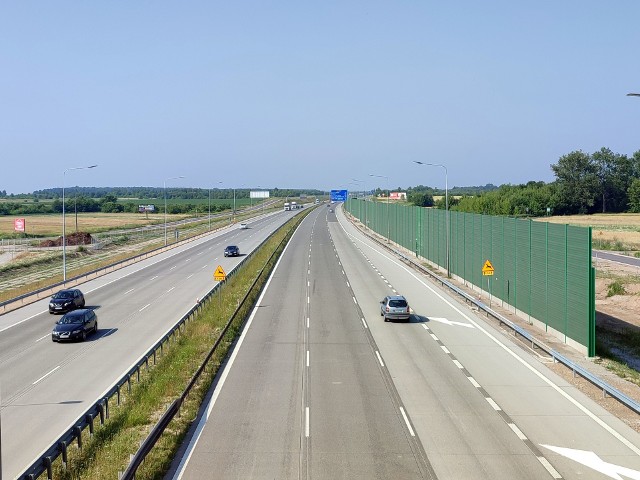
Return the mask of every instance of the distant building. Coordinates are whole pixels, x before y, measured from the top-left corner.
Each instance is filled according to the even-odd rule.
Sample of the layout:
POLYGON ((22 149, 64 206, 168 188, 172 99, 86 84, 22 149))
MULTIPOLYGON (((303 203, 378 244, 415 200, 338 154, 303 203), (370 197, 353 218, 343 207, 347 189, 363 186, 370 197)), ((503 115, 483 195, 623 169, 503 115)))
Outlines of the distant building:
POLYGON ((406 192, 390 192, 389 200, 406 200, 407 198, 406 192))

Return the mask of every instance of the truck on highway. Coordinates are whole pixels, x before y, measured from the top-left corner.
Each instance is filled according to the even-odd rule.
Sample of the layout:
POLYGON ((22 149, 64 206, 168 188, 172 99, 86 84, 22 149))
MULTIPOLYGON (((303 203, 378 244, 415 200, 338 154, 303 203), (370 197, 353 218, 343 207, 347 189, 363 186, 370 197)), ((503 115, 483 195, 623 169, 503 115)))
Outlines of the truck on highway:
POLYGON ((284 205, 284 211, 288 211, 291 210, 291 207, 289 202, 285 202, 284 205))

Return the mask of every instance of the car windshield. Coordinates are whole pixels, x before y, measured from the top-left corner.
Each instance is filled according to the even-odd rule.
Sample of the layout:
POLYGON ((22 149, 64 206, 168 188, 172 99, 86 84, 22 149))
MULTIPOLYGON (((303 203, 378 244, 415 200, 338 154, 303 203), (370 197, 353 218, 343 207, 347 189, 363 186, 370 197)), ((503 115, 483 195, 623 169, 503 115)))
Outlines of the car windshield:
POLYGON ((235 246, 229 246, 228 245, 227 250, 235 250, 238 248, 235 246))
POLYGON ((81 324, 83 321, 84 315, 65 315, 60 319, 59 323, 62 324, 81 324))
POLYGON ((53 297, 55 299, 69 299, 73 298, 73 293, 68 291, 59 291, 61 292, 57 292, 53 297))
POLYGON ((407 302, 404 300, 393 300, 393 299, 389 301, 389 306, 392 307, 396 308, 407 307, 407 302))

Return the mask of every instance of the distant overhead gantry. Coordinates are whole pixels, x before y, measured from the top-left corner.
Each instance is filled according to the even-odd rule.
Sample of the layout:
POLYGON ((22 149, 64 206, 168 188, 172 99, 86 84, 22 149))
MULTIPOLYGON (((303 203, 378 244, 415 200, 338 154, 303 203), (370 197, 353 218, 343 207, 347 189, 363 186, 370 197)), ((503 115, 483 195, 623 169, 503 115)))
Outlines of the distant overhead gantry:
POLYGON ((627 96, 633 96, 640 97, 640 93, 628 93, 627 96))

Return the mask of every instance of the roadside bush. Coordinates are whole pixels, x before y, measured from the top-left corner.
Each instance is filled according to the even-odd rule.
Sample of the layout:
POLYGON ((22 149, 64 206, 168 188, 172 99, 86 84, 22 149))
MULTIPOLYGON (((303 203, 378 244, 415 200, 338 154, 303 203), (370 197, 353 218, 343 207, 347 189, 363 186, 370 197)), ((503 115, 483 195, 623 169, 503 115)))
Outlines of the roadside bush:
POLYGON ((620 251, 625 251, 629 250, 629 247, 625 246, 622 241, 616 239, 612 240, 614 241, 604 240, 598 240, 594 243, 594 247, 601 250, 620 251))
POLYGON ((621 281, 617 280, 613 282, 608 286, 608 290, 607 297, 611 297, 615 295, 624 295, 627 293, 623 283, 621 281))

